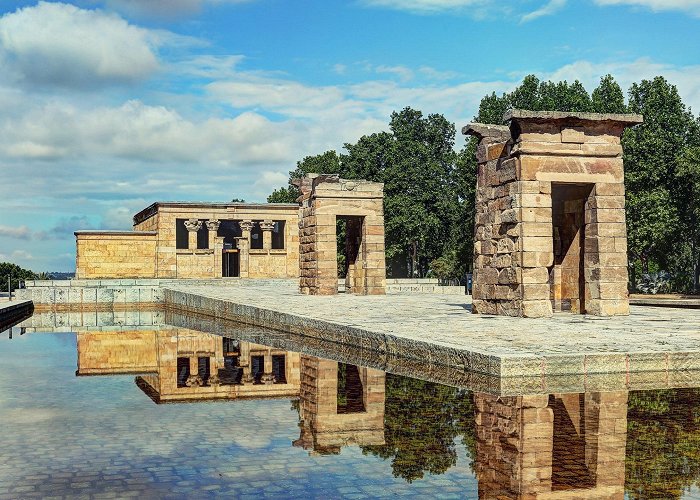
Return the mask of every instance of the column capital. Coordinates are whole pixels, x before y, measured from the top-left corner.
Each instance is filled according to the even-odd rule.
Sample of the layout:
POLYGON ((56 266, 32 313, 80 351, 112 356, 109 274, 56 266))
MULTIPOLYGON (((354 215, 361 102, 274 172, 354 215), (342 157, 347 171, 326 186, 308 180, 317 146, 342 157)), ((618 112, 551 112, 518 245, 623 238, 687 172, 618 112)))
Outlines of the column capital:
POLYGON ((199 387, 203 385, 203 381, 201 377, 197 374, 195 375, 190 375, 187 379, 185 383, 186 387, 199 387))
POLYGON ((209 231, 218 231, 221 221, 216 219, 214 219, 206 221, 206 225, 209 231))
POLYGON ((239 220, 239 225, 242 231, 251 231, 253 227, 254 224, 252 220, 241 220, 240 222, 239 220))
POLYGON ((274 228, 274 221, 270 220, 264 220, 259 223, 259 224, 262 231, 272 231, 274 228))
POLYGON ((200 230, 202 226, 203 222, 197 219, 193 218, 192 218, 185 221, 184 224, 187 230, 192 232, 196 232, 200 230))

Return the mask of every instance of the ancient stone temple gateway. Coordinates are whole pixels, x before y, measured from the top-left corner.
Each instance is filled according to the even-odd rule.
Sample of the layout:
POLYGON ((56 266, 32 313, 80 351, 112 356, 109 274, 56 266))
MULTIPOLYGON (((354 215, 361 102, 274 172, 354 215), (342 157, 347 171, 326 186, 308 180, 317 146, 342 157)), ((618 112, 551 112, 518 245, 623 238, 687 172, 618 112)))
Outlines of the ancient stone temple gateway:
POLYGON ((554 310, 605 316, 629 314, 623 159, 620 136, 624 128, 643 122, 640 115, 549 112, 536 112, 514 109, 503 117, 508 126, 474 124, 464 127, 463 133, 479 137, 474 264, 473 313, 534 317, 551 316, 554 310))

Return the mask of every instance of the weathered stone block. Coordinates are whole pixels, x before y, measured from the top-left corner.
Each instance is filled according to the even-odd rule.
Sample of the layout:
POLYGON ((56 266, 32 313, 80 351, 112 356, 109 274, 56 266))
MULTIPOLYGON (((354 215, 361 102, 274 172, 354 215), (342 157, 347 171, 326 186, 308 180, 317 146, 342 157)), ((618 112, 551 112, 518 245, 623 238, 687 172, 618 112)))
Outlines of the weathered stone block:
POLYGON ((549 267, 553 265, 554 255, 552 251, 546 252, 521 252, 521 260, 522 258, 521 266, 524 268, 549 267))
POLYGON ((551 301, 547 300, 523 300, 522 305, 522 316, 531 318, 546 317, 552 316, 553 313, 552 308, 551 301))

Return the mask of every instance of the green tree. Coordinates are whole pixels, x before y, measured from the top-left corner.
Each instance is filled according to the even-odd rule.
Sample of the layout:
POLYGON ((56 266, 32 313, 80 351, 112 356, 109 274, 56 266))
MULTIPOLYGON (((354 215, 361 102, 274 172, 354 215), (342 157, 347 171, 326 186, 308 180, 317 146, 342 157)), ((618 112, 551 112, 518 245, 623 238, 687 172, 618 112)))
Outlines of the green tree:
POLYGON ((19 286, 20 281, 38 279, 37 274, 27 269, 22 268, 15 264, 7 262, 0 262, 0 290, 7 291, 8 276, 10 278, 12 291, 19 286))
POLYGON ((456 440, 460 435, 472 460, 475 458, 474 447, 469 445, 474 443, 474 411, 472 394, 468 391, 433 383, 387 373, 386 379, 385 430, 385 444, 380 446, 362 446, 362 454, 371 454, 392 462, 393 476, 402 478, 409 482, 423 478, 425 472, 432 474, 442 474, 457 463, 456 440))
POLYGON ((697 483, 700 478, 700 409, 698 402, 700 395, 698 389, 675 389, 638 392, 629 392, 625 474, 625 490, 630 499, 664 498, 665 499, 680 498, 685 490, 697 483))
POLYGON ((644 115, 644 123, 634 128, 626 130, 623 136, 628 236, 628 250, 632 275, 636 276, 638 263, 641 267, 641 272, 648 273, 656 267, 668 269, 670 258, 678 249, 677 244, 683 237, 679 214, 679 204, 687 202, 679 198, 681 182, 677 175, 678 165, 677 156, 687 147, 694 124, 693 117, 686 109, 675 87, 667 82, 663 77, 657 77, 652 80, 646 80, 632 85, 629 91, 629 111, 644 115))
POLYGON ((688 281, 692 284, 688 287, 696 294, 700 291, 700 146, 690 146, 684 150, 678 159, 678 167, 676 171, 676 175, 679 181, 678 189, 680 194, 679 198, 685 202, 679 204, 679 216, 682 225, 686 243, 689 247, 689 262, 687 268, 692 270, 692 276, 688 276, 688 281))
POLYGON ((273 191, 267 198, 267 203, 295 203, 299 195, 298 190, 293 186, 288 186, 286 187, 281 187, 273 191))
POLYGON ((624 113, 627 111, 625 103, 623 91, 612 76, 609 74, 601 78, 599 86, 592 92, 592 111, 600 113, 624 113))

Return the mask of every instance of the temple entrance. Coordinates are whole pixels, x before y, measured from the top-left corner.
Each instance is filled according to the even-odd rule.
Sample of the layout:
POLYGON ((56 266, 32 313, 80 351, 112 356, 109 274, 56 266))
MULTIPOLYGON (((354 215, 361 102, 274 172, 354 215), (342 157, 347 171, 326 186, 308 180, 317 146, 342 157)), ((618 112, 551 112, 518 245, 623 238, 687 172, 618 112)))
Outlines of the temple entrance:
POLYGON ((239 251, 236 249, 224 249, 222 257, 222 277, 240 277, 240 264, 239 251))
POLYGON ((364 217, 358 216, 336 216, 336 233, 339 282, 344 279, 345 281, 343 289, 348 293, 357 293, 357 291, 363 289, 365 276, 363 262, 362 240, 364 217))
POLYGON ((300 293, 315 295, 328 295, 337 294, 339 290, 339 276, 346 281, 346 292, 367 295, 385 295, 386 276, 384 239, 383 184, 359 180, 347 180, 331 174, 308 174, 304 178, 294 180, 302 193, 300 210, 299 233, 300 293), (345 237, 342 236, 342 227, 345 223, 345 237))
POLYGON ((593 188, 593 184, 564 184, 552 183, 552 212, 554 263, 549 270, 550 280, 550 297, 554 313, 564 311, 582 314, 586 312, 585 293, 584 261, 585 247, 585 204, 593 188))

